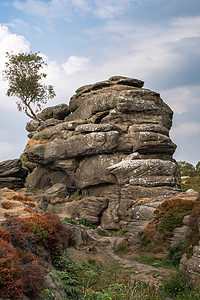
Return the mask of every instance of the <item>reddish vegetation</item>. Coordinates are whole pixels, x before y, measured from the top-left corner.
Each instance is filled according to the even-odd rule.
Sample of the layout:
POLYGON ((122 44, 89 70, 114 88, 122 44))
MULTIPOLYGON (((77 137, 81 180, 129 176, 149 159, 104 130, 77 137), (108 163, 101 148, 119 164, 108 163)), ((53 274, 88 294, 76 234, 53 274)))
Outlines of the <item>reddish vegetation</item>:
POLYGON ((36 296, 40 293, 44 286, 44 277, 45 273, 43 268, 39 265, 39 261, 45 260, 52 261, 59 255, 60 255, 67 240, 67 235, 65 227, 57 216, 51 213, 47 213, 44 215, 34 213, 32 216, 24 218, 12 217, 7 218, 2 224, 3 229, 0 227, 0 297, 4 298, 9 297, 13 299, 22 299, 23 294, 34 296, 36 296))
POLYGON ((23 195, 21 194, 17 194, 19 195, 14 195, 12 198, 12 200, 19 201, 32 207, 35 207, 36 205, 35 201, 31 198, 23 195))
POLYGON ((25 150, 29 147, 33 145, 42 144, 50 143, 48 142, 50 141, 46 139, 42 140, 37 140, 29 139, 29 140, 26 145, 25 148, 25 150))
POLYGON ((12 297, 12 299, 22 299, 23 288, 22 275, 22 267, 16 251, 12 248, 12 245, 1 238, 0 239, 0 297, 4 298, 8 297, 12 297))
POLYGON ((4 209, 8 209, 8 210, 12 208, 13 208, 14 204, 12 202, 8 201, 4 201, 1 203, 1 207, 4 209))
POLYGON ((7 242, 10 242, 11 240, 11 236, 10 232, 4 230, 0 228, 0 238, 7 242))
POLYGON ((29 252, 27 253, 19 252, 20 261, 23 267, 22 271, 24 288, 24 293, 31 296, 39 294, 43 288, 44 284, 44 277, 45 273, 43 268, 39 265, 37 260, 34 255, 29 252))
POLYGON ((198 202, 195 206, 190 216, 190 223, 191 223, 197 226, 198 228, 198 224, 200 217, 200 202, 198 202))

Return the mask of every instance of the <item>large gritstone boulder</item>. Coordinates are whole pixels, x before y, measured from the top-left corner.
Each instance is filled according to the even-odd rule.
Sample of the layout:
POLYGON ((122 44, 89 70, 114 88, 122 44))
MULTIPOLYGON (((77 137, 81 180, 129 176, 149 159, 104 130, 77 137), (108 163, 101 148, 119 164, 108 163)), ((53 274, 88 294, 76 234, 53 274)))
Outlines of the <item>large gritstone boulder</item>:
POLYGON ((65 184, 67 197, 58 204, 47 204, 47 209, 51 209, 61 215, 86 217, 94 223, 99 224, 107 229, 118 229, 128 224, 133 216, 130 207, 131 202, 139 199, 151 197, 163 197, 178 192, 180 188, 179 168, 173 157, 176 146, 169 137, 169 131, 172 125, 173 112, 163 101, 158 93, 144 88, 141 80, 118 76, 114 76, 107 80, 79 88, 69 102, 69 106, 62 105, 47 109, 40 113, 42 124, 32 121, 26 125, 30 139, 24 152, 27 168, 31 163, 35 168, 28 177, 26 184, 27 188, 48 189, 58 183, 65 184), (70 198, 73 193, 78 191, 80 197, 70 198))

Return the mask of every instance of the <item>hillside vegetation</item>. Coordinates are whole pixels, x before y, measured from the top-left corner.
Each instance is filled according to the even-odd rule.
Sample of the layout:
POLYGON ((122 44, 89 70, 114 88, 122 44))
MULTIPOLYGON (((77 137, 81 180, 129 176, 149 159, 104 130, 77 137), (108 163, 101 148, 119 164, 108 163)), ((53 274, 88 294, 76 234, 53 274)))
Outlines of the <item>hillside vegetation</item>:
POLYGON ((183 161, 179 161, 178 163, 180 168, 181 176, 181 188, 183 192, 187 191, 188 189, 192 189, 195 191, 200 192, 200 161, 194 166, 190 163, 183 161))

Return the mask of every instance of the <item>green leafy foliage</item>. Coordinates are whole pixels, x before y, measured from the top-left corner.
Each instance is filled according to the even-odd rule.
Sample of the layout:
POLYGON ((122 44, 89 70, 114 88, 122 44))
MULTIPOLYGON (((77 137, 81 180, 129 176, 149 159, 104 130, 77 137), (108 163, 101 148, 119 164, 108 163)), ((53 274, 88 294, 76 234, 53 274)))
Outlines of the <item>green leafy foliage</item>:
POLYGON ((52 85, 45 85, 41 83, 41 80, 47 76, 46 74, 40 71, 46 64, 41 56, 37 53, 25 53, 11 54, 7 52, 6 55, 7 57, 6 68, 4 71, 4 80, 8 80, 9 87, 7 91, 7 96, 15 96, 19 98, 19 101, 15 103, 17 103, 18 110, 20 111, 24 110, 28 117, 34 119, 39 120, 36 113, 41 110, 41 104, 46 104, 48 100, 55 97, 55 93, 52 85), (36 105, 36 111, 34 112, 32 105, 36 105))
POLYGON ((162 280, 162 284, 163 284, 160 289, 160 295, 159 299, 161 299, 165 300, 166 296, 174 300, 199 300, 200 290, 200 288, 198 287, 194 289, 191 289, 187 280, 183 274, 178 271, 172 273, 169 279, 165 280, 162 280))
POLYGON ((62 221, 67 222, 71 224, 78 225, 82 225, 82 226, 94 229, 97 228, 97 225, 92 224, 87 218, 81 218, 80 220, 76 220, 72 218, 64 217, 66 218, 62 218, 62 221))
POLYGON ((97 228, 97 231, 98 235, 103 236, 109 236, 108 232, 105 230, 100 229, 102 228, 97 228))
POLYGON ((82 266, 78 264, 75 260, 74 261, 66 251, 63 255, 56 260, 55 263, 56 268, 54 280, 57 284, 61 282, 62 287, 67 294, 69 299, 77 299, 77 297, 83 294, 83 279, 82 275, 84 272, 82 266))
POLYGON ((194 166, 190 163, 183 161, 179 161, 178 164, 180 168, 181 176, 194 176, 196 175, 196 171, 194 166))
MULTIPOLYGON (((80 300, 98 300, 102 299, 121 300, 125 299, 128 300, 158 299, 158 293, 155 288, 143 282, 131 280, 130 271, 123 269, 119 266, 115 265, 111 266, 105 266, 102 264, 99 265, 92 260, 88 261, 83 261, 82 265, 79 264, 74 260, 70 256, 66 251, 65 254, 57 260, 55 274, 53 278, 55 283, 63 288, 67 294, 67 299, 80 300)), ((45 289, 45 297, 41 299, 50 300, 52 295, 49 289, 45 289)))
POLYGON ((87 227, 95 229, 97 226, 92 224, 87 218, 82 218, 79 220, 79 224, 85 226, 83 227, 87 227))
POLYGON ((189 286, 186 279, 180 272, 175 272, 177 273, 172 273, 169 279, 170 280, 163 281, 163 284, 164 290, 167 294, 169 297, 173 297, 173 299, 177 299, 174 297, 181 294, 182 296, 185 292, 187 294, 190 290, 189 286))
POLYGON ((168 256, 174 266, 178 266, 180 262, 180 260, 185 252, 187 251, 190 245, 188 241, 183 241, 185 242, 181 242, 176 244, 172 246, 169 246, 169 249, 168 256))
POLYGON ((68 223, 72 224, 77 225, 77 223, 75 219, 66 217, 64 218, 61 219, 61 220, 68 223))

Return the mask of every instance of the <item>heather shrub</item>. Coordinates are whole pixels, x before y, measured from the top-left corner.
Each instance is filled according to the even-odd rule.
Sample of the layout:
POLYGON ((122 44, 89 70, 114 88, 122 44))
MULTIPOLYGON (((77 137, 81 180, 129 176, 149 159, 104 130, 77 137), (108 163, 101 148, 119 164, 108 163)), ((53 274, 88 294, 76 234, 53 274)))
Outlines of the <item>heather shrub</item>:
POLYGON ((10 232, 4 230, 0 228, 0 238, 6 241, 6 242, 10 242, 11 240, 11 236, 10 232))
POLYGON ((13 299, 22 299, 23 290, 22 273, 22 269, 19 258, 16 251, 12 248, 12 245, 8 243, 0 237, 0 297, 3 298, 11 297, 13 299))
POLYGON ((38 256, 42 253, 40 250, 42 246, 46 251, 48 257, 50 253, 51 260, 54 260, 57 255, 61 255, 63 248, 67 241, 67 233, 65 227, 57 216, 51 213, 48 213, 43 216, 39 214, 34 214, 33 216, 25 218, 11 217, 4 222, 3 225, 4 229, 10 232, 11 236, 11 241, 14 246, 20 248, 21 250, 30 252, 38 256))
POLYGON ((174 228, 179 227, 183 225, 182 221, 183 221, 184 216, 191 213, 193 208, 195 204, 195 201, 191 200, 179 199, 175 199, 173 200, 167 200, 160 204, 158 208, 160 216, 161 216, 160 221, 158 225, 159 230, 163 232, 172 232, 174 228))
POLYGON ((44 276, 44 270, 38 263, 36 259, 31 260, 33 261, 28 262, 23 265, 23 272, 22 270, 23 277, 24 289, 24 293, 29 296, 38 295, 42 290, 44 286, 45 281, 44 276))
POLYGON ((30 297, 35 297, 43 290, 45 281, 45 272, 42 266, 39 266, 38 259, 52 260, 53 262, 63 251, 63 247, 67 240, 67 233, 65 227, 57 216, 48 212, 46 215, 34 214, 28 218, 8 217, 2 224, 3 228, 0 229, 0 297, 4 298, 9 297, 13 299, 22 299, 23 294, 24 294, 30 297))
POLYGON ((37 240, 33 233, 31 231, 31 227, 27 224, 26 223, 25 219, 23 219, 15 217, 8 217, 2 224, 3 228, 7 231, 10 232, 11 238, 11 242, 14 247, 22 250, 25 252, 27 251, 37 255, 39 254, 37 248, 37 240))
POLYGON ((166 238, 170 237, 174 228, 179 227, 183 225, 183 220, 184 216, 190 214, 192 211, 195 205, 195 201, 191 200, 179 199, 171 199, 165 201, 158 206, 153 219, 151 220, 145 229, 145 235, 148 240, 152 241, 161 240, 165 242, 166 238))

